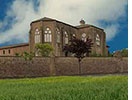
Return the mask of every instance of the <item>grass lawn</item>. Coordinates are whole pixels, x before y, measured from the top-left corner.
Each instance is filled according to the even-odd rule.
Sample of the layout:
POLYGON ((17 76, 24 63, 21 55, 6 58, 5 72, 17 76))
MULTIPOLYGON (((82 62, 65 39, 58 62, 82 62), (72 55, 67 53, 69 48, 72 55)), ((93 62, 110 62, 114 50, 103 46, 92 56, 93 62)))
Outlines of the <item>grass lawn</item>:
POLYGON ((128 78, 127 74, 126 76, 118 75, 120 76, 113 76, 108 75, 110 76, 86 76, 72 76, 54 77, 36 78, 32 79, 28 78, 24 79, 8 79, 0 80, 0 100, 127 100, 128 98, 128 78))

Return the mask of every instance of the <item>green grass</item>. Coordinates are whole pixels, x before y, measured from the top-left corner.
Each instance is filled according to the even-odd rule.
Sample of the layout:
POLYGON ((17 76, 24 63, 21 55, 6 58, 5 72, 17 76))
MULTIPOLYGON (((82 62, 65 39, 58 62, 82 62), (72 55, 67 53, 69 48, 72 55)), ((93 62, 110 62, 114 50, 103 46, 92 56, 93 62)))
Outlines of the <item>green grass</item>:
POLYGON ((127 100, 128 98, 128 77, 127 75, 125 76, 95 76, 97 77, 93 76, 84 77, 74 76, 52 77, 41 78, 27 79, 29 78, 23 79, 10 79, 0 80, 0 100, 127 100))

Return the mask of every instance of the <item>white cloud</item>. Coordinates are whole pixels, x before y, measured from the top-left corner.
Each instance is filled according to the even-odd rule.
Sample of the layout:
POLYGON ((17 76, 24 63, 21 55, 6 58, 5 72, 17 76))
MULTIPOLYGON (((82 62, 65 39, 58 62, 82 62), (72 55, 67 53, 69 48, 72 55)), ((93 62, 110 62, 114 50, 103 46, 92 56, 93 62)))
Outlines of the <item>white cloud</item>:
POLYGON ((109 41, 115 37, 116 33, 120 32, 119 31, 119 24, 116 24, 108 26, 105 28, 105 32, 108 33, 110 33, 106 35, 107 41, 109 41))
MULTIPOLYGON (((18 40, 16 39, 23 41, 23 42, 28 41, 28 34, 30 27, 30 25, 31 21, 32 21, 45 16, 57 19, 61 21, 63 21, 70 24, 75 25, 79 24, 79 20, 83 18, 86 22, 86 23, 99 26, 99 27, 104 28, 107 33, 106 35, 107 37, 107 41, 108 41, 115 37, 118 32, 119 31, 117 31, 120 26, 119 26, 117 21, 120 17, 124 16, 125 12, 125 7, 127 4, 127 0, 119 0, 121 1, 115 0, 64 0, 38 0, 40 5, 37 7, 38 11, 34 10, 33 0, 27 0, 29 1, 23 0, 15 0, 8 11, 7 10, 7 15, 4 21, 2 22, 7 23, 10 17, 13 17, 13 23, 12 23, 10 28, 5 31, 0 33, 0 43, 8 42, 15 39, 18 40), (98 22, 101 20, 112 23, 113 24, 103 27, 101 27, 101 23, 98 22)), ((1 27, 0 28, 4 25, 0 24, 1 27)))

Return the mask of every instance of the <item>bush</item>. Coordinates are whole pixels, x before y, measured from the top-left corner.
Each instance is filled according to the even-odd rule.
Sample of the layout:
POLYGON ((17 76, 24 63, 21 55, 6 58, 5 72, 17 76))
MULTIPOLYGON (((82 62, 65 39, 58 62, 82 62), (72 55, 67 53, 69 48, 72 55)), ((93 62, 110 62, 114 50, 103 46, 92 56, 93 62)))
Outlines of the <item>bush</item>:
POLYGON ((26 60, 32 60, 33 56, 34 58, 34 53, 30 52, 31 53, 25 52, 22 54, 22 57, 26 60))

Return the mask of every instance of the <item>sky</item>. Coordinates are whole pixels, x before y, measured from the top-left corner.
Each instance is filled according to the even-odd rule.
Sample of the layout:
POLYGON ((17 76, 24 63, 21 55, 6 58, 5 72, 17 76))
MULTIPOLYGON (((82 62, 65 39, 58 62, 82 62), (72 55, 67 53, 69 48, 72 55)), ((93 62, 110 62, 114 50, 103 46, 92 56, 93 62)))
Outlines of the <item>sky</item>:
POLYGON ((87 25, 88 24, 93 25, 98 27, 103 28, 106 33, 106 41, 110 48, 109 47, 110 52, 123 49, 124 48, 128 48, 128 1, 126 0, 0 0, 0 47, 13 44, 24 43, 28 42, 29 36, 30 23, 35 20, 45 17, 49 17, 70 24, 74 26, 79 25, 79 20, 84 19, 87 25))

